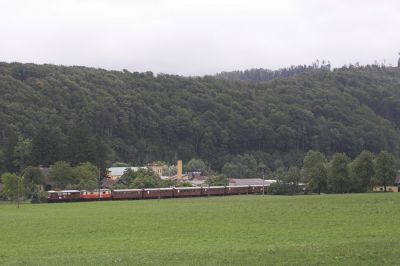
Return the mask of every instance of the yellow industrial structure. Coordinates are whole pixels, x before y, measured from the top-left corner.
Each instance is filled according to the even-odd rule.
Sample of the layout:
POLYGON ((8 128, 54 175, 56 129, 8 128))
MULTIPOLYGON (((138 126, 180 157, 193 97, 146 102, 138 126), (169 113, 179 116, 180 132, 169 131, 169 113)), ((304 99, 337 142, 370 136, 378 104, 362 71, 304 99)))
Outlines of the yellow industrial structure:
POLYGON ((182 168, 182 160, 178 160, 177 163, 177 179, 181 179, 183 178, 182 171, 183 171, 182 168))

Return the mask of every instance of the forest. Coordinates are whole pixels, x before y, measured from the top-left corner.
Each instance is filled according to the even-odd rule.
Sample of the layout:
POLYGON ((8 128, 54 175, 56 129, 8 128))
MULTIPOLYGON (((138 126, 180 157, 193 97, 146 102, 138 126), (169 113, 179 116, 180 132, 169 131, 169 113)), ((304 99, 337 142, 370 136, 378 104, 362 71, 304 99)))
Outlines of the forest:
POLYGON ((117 162, 140 165, 155 161, 175 163, 178 158, 186 162, 194 158, 202 159, 210 170, 218 171, 243 161, 258 165, 263 163, 271 172, 281 167, 302 166, 305 154, 310 150, 319 151, 328 158, 337 153, 344 153, 353 159, 364 149, 376 154, 383 150, 389 151, 397 158, 399 154, 400 132, 400 68, 374 65, 363 66, 353 65, 332 69, 329 64, 299 68, 291 67, 283 75, 275 74, 270 78, 227 78, 220 75, 197 77, 188 77, 148 72, 112 71, 76 66, 65 66, 12 63, 0 63, 0 172, 20 172, 28 166, 49 166, 58 161, 67 161, 73 166, 89 162, 103 170, 117 162))

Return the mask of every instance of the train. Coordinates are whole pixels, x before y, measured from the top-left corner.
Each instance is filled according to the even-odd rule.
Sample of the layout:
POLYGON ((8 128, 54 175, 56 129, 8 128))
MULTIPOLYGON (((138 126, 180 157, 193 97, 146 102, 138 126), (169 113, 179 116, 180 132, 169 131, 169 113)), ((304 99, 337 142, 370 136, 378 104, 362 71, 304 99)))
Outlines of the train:
POLYGON ((128 189, 102 189, 93 191, 81 190, 72 190, 48 191, 47 201, 50 203, 61 202, 74 202, 100 200, 130 200, 153 199, 178 198, 186 197, 217 196, 249 194, 262 194, 267 192, 267 187, 260 185, 251 185, 247 186, 216 186, 194 187, 182 187, 160 188, 128 189))

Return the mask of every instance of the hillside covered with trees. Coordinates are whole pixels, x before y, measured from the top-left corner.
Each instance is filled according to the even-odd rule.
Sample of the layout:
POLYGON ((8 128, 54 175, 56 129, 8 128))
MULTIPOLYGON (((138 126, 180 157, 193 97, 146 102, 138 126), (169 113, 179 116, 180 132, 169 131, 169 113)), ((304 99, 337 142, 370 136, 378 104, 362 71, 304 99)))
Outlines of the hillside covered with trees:
POLYGON ((241 164, 257 165, 263 164, 273 171, 282 166, 301 166, 308 150, 318 150, 328 157, 338 152, 344 153, 353 158, 365 149, 377 153, 386 149, 398 157, 400 138, 400 68, 371 66, 361 67, 349 67, 338 69, 322 68, 286 77, 279 76, 267 81, 257 82, 240 80, 236 81, 228 80, 219 76, 185 77, 147 72, 111 71, 76 66, 72 67, 11 63, 0 63, 0 172, 18 172, 30 165, 40 165, 47 166, 61 160, 70 162, 74 166, 88 161, 103 169, 115 162, 124 162, 139 166, 157 160, 173 163, 179 158, 187 162, 193 158, 201 158, 211 170, 221 171, 224 167, 234 167, 241 164))

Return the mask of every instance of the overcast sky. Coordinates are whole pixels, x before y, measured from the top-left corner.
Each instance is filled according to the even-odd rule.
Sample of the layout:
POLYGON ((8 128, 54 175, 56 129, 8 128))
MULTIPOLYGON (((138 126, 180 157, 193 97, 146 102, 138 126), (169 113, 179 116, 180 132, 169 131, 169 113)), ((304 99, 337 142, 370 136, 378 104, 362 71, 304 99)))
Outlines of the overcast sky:
POLYGON ((46 63, 69 65, 80 65, 118 70, 127 69, 131 71, 148 71, 187 75, 213 74, 220 71, 241 70, 252 68, 264 68, 275 69, 292 65, 309 64, 318 59, 328 59, 335 66, 358 62, 366 64, 376 61, 397 64, 398 53, 400 49, 400 0, 390 0, 242 0, 130 0, 0 0, 0 61, 46 63))

